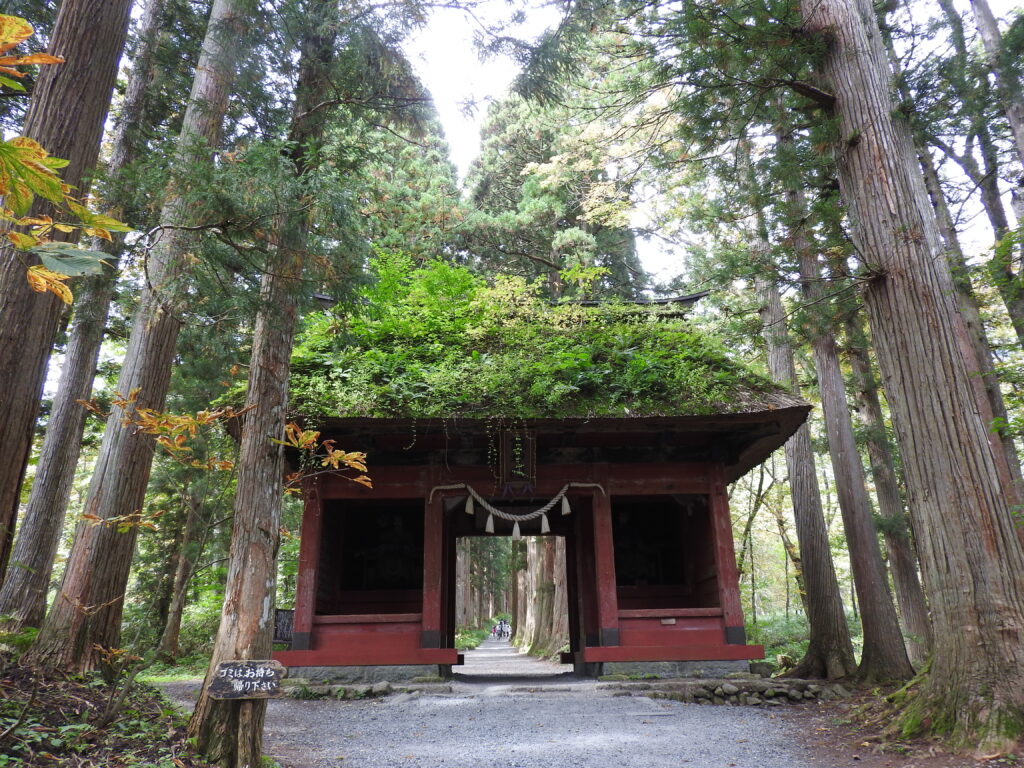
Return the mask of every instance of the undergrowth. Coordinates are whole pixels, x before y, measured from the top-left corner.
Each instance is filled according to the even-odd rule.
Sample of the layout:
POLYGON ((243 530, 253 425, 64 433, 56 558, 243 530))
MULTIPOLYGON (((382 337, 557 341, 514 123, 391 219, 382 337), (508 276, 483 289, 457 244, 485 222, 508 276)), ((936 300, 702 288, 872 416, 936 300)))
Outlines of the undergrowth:
POLYGON ((100 673, 72 676, 57 672, 46 673, 18 665, 12 656, 0 656, 0 767, 13 766, 38 767, 70 766, 118 768, 207 768, 210 764, 195 754, 185 741, 185 717, 154 688, 137 682, 131 685, 110 722, 103 725, 126 680, 106 681, 100 673))

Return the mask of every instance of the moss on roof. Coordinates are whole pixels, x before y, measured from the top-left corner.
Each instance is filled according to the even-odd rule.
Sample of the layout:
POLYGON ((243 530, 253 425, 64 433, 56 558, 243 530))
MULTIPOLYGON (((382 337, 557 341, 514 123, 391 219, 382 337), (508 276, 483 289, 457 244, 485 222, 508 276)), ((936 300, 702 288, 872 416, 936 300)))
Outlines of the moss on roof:
POLYGON ((308 321, 293 358, 292 409, 310 419, 360 417, 435 418, 542 418, 676 416, 752 412, 799 405, 803 402, 731 359, 718 342, 694 330, 684 321, 659 317, 659 311, 616 302, 593 307, 570 304, 553 306, 520 278, 497 278, 491 283, 464 269, 437 261, 418 268, 404 258, 391 256, 376 262, 377 280, 365 293, 365 309, 353 316, 314 315, 308 321))

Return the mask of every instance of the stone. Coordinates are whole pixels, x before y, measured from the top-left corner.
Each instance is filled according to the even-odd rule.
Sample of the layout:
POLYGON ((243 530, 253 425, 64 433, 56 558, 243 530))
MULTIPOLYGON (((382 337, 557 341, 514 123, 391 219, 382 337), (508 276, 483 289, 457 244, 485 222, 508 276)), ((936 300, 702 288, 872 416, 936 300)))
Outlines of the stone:
POLYGON ((768 706, 782 706, 782 701, 775 699, 764 700, 764 704, 768 706))
POLYGON ((382 681, 374 684, 370 689, 370 694, 374 696, 384 696, 390 694, 393 689, 389 681, 382 681))
POLYGON ((852 694, 848 691, 840 684, 835 684, 832 689, 834 694, 842 698, 849 698, 852 694))
POLYGON ((803 693, 803 698, 806 699, 815 699, 815 694, 812 692, 808 690, 803 693))
POLYGON ((776 692, 774 688, 769 687, 762 694, 765 698, 770 699, 774 698, 776 692))
POLYGON ((762 704, 762 699, 756 695, 752 695, 747 698, 747 704, 752 706, 756 706, 762 704))
POLYGON ((721 686, 721 690, 724 694, 729 695, 734 695, 739 692, 739 688, 735 685, 731 683, 726 683, 721 686))
POLYGON ((710 698, 711 694, 705 687, 697 686, 692 692, 693 697, 696 699, 705 699, 710 698))
POLYGON ((792 688, 787 691, 787 695, 789 699, 795 701, 802 700, 803 696, 802 692, 794 688, 792 688))
POLYGON ((814 684, 809 684, 807 687, 807 691, 815 694, 819 694, 822 690, 821 686, 814 684))
POLYGON ((777 666, 767 661, 754 661, 749 664, 749 672, 762 678, 766 678, 770 677, 772 673, 776 671, 777 666))
POLYGON ((724 694, 724 688, 721 686, 719 686, 714 689, 714 694, 716 698, 721 698, 724 694))

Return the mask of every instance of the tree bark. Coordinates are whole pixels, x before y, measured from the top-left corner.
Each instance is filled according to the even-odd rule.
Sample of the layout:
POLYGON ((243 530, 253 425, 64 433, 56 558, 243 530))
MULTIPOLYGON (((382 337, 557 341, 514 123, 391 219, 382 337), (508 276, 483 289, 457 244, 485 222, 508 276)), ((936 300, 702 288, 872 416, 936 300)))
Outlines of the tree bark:
MULTIPOLYGON (((810 331, 812 349, 816 367, 831 461, 848 547, 857 601, 860 605, 863 634, 863 649, 857 675, 869 682, 909 679, 914 673, 902 640, 898 619, 888 585, 859 454, 857 450, 835 338, 832 332, 818 328, 810 331)), ((798 226, 790 231, 799 260, 802 292, 809 305, 825 299, 817 256, 798 226)), ((803 209, 802 195, 791 190, 788 194, 791 203, 803 209)))
MULTIPOLYGON (((170 367, 181 322, 178 314, 184 295, 191 235, 177 227, 192 223, 193 215, 176 191, 188 181, 180 175, 189 164, 211 161, 201 149, 217 146, 239 47, 237 41, 244 23, 241 0, 214 0, 181 132, 173 181, 169 185, 160 221, 166 228, 148 261, 148 278, 135 317, 117 389, 125 396, 137 392, 137 399, 124 409, 115 405, 107 423, 84 511, 104 521, 133 514, 141 510, 152 461, 154 437, 121 425, 139 407, 162 411, 171 374, 170 367)), ((61 588, 28 659, 32 663, 84 671, 95 665, 95 646, 116 647, 119 641, 123 599, 134 549, 137 527, 120 534, 114 525, 105 523, 78 525, 61 588)))
MULTIPOLYGON (((256 320, 241 448, 229 568, 220 625, 206 680, 188 727, 201 752, 224 768, 239 768, 261 764, 266 700, 215 700, 207 692, 219 661, 268 658, 272 648, 277 550, 279 537, 281 498, 283 494, 284 458, 282 447, 271 441, 284 435, 287 416, 289 374, 309 224, 297 199, 294 212, 283 213, 276 223, 276 258, 261 279, 261 301, 256 320)), ((324 0, 308 10, 317 23, 309 25, 300 43, 301 51, 289 143, 296 176, 300 178, 309 171, 324 130, 322 113, 313 108, 327 97, 331 87, 330 70, 338 34, 337 5, 331 0, 324 0)))
POLYGON ((888 66, 873 8, 866 0, 801 0, 805 31, 827 42, 820 66, 821 84, 833 95, 841 145, 837 153, 841 194, 850 211, 853 235, 870 278, 863 293, 905 470, 914 531, 933 620, 935 648, 931 670, 904 712, 902 722, 905 731, 930 730, 947 732, 954 743, 976 745, 987 753, 1012 748, 1024 727, 1024 553, 1015 532, 984 423, 979 414, 958 341, 953 287, 947 270, 936 265, 943 259, 942 247, 906 125, 894 118, 888 66))
MULTIPOLYGON (((65 59, 63 64, 43 66, 35 86, 22 134, 39 142, 50 154, 70 161, 61 174, 65 183, 78 188, 76 195, 88 192, 91 172, 99 154, 100 142, 128 26, 131 0, 66 0, 61 3, 48 51, 65 59)), ((19 504, 21 484, 31 448, 34 426, 49 358, 64 306, 54 294, 33 292, 26 279, 26 267, 40 263, 34 255, 14 250, 4 237, 0 250, 0 580, 6 570, 19 504)), ((38 199, 32 208, 32 215, 53 214, 52 205, 38 199)))
POLYGON ((158 657, 171 662, 177 657, 182 616, 186 602, 188 587, 205 544, 205 536, 198 535, 200 527, 205 521, 202 513, 203 499, 194 493, 189 493, 186 518, 181 536, 182 540, 176 559, 171 594, 163 629, 157 648, 158 657))
MULTIPOLYGON (((991 87, 987 78, 970 79, 971 61, 962 19, 951 0, 938 0, 947 23, 955 57, 949 70, 950 83, 970 120, 970 132, 963 153, 959 154, 944 142, 933 142, 957 162, 981 191, 981 201, 997 242, 1009 233, 1010 226, 999 186, 999 150, 992 136, 984 104, 990 99, 991 87), (980 169, 974 156, 972 136, 976 138, 985 168, 980 169)), ((1015 272, 1011 251, 1005 249, 996 251, 986 267, 1002 299, 1019 342, 1024 345, 1024 289, 1019 272, 1015 272)), ((986 48, 993 42, 997 51, 1001 45, 998 29, 987 6, 979 12, 988 19, 996 38, 983 41, 986 48)), ((940 215, 940 229, 945 231, 929 172, 926 167, 925 172, 930 195, 940 215)), ((954 264, 954 282, 959 288, 962 281, 954 264)), ((998 415, 999 409, 994 403, 993 410, 998 415)), ((1018 487, 1018 497, 1023 491, 1018 487)), ((980 9, 975 8, 976 17, 980 9)))
MULTIPOLYGON (((77 401, 89 399, 110 303, 116 282, 116 267, 123 241, 117 237, 113 243, 102 241, 112 267, 101 275, 84 279, 77 290, 75 312, 58 388, 40 454, 37 472, 14 547, 12 562, 19 565, 8 573, 0 591, 0 614, 12 617, 2 625, 6 631, 15 632, 26 626, 40 627, 45 614, 47 592, 79 455, 86 412, 77 401)), ((117 177, 139 154, 138 134, 144 122, 143 98, 153 75, 153 58, 164 0, 149 0, 139 23, 139 47, 120 112, 108 176, 117 177)), ((111 198, 112 216, 120 218, 123 210, 119 200, 111 198)))
MULTIPOLYGON (((810 630, 810 641, 806 654, 791 673, 796 676, 834 679, 856 675, 857 670, 839 588, 832 560, 814 465, 809 428, 805 422, 785 445, 785 451, 791 490, 805 591, 804 599, 810 630)), ((782 305, 775 284, 760 275, 756 280, 763 332, 767 345, 769 370, 774 381, 793 392, 797 393, 795 368, 786 330, 782 305)))
POLYGON ((931 629, 925 597, 917 573, 917 559, 899 488, 894 461, 887 434, 876 382, 866 346, 864 330, 852 316, 846 322, 847 354, 852 368, 858 417, 862 425, 880 514, 887 522, 883 530, 909 658, 916 668, 924 664, 932 645, 931 629))
MULTIPOLYGON (((995 372, 992 350, 981 317, 980 306, 970 279, 970 272, 951 213, 942 190, 940 178, 922 130, 918 129, 913 134, 915 150, 945 249, 966 338, 973 357, 964 352, 983 416, 991 423, 1002 425, 993 429, 991 440, 1001 471, 1013 486, 1005 490, 1012 505, 1024 497, 1024 480, 1014 439, 1007 429, 1008 417, 998 378, 995 372)), ((986 167, 986 173, 979 172, 971 152, 970 141, 964 153, 962 165, 982 191, 982 200, 999 240, 1009 229, 999 190, 998 158, 985 115, 974 106, 979 96, 966 83, 968 64, 967 50, 960 17, 950 0, 938 0, 949 25, 955 54, 951 85, 959 94, 965 109, 970 111, 972 131, 977 135, 986 167), (999 226, 992 218, 997 216, 1002 220, 999 226)), ((1009 258, 995 255, 988 267, 999 289, 1019 340, 1024 339, 1024 297, 1009 258)), ((912 94, 901 74, 900 65, 890 35, 885 35, 886 50, 903 100, 912 104, 912 94)))

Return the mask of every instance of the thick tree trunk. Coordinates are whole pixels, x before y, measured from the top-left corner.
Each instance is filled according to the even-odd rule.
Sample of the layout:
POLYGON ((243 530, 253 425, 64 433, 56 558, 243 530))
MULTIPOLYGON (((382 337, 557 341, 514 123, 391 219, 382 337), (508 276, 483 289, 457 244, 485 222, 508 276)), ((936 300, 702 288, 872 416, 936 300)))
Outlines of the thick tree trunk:
MULTIPOLYGON (((13 617, 3 625, 6 631, 17 631, 25 626, 40 627, 45 614, 47 592, 79 455, 86 412, 77 401, 89 399, 109 308, 116 280, 116 269, 111 268, 101 275, 84 279, 76 291, 75 311, 60 380, 39 458, 38 469, 14 549, 12 562, 20 566, 10 570, 0 590, 0 614, 13 617)), ((137 135, 143 123, 143 97, 152 78, 153 58, 164 0, 149 0, 139 26, 139 48, 122 105, 108 175, 115 177, 138 156, 137 135)), ((118 261, 122 240, 118 238, 112 243, 102 241, 113 268, 118 261)), ((110 203, 119 208, 118 201, 111 198, 110 203)), ((121 210, 111 213, 120 218, 121 210)))
MULTIPOLYGON (((50 154, 70 161, 61 173, 65 183, 78 188, 76 195, 88 192, 91 172, 99 154, 100 142, 128 26, 131 0, 66 0, 61 3, 48 51, 65 59, 63 64, 43 66, 35 86, 22 134, 39 142, 50 154)), ((0 249, 0 580, 7 566, 18 509, 21 485, 31 446, 34 426, 50 353, 64 306, 52 293, 38 293, 29 288, 25 268, 40 261, 26 252, 15 252, 4 237, 0 249)), ((33 215, 53 214, 52 205, 39 201, 33 207, 33 215)))
POLYGON ((877 386, 864 340, 865 334, 858 321, 851 318, 846 321, 847 354, 852 368, 858 414, 868 452, 880 516, 887 521, 883 530, 909 658, 917 668, 924 664, 932 645, 931 627, 925 597, 917 573, 917 560, 895 470, 895 465, 887 434, 877 386))
MULTIPOLYGON (((914 674, 901 635, 898 619, 888 585, 859 454, 857 450, 835 338, 830 331, 812 330, 811 344, 818 376, 818 383, 837 494, 845 530, 857 600, 860 606, 863 632, 863 650, 857 674, 869 682, 907 679, 914 674)), ((803 295, 809 303, 820 303, 825 299, 817 257, 802 234, 792 231, 791 237, 798 252, 803 295)), ((798 193, 794 199, 799 207, 804 208, 798 193)))
MULTIPOLYGON (((114 407, 108 421, 84 511, 104 521, 133 514, 142 508, 155 439, 121 423, 137 408, 163 409, 170 378, 170 367, 181 322, 178 313, 183 295, 190 235, 176 227, 192 223, 192 212, 174 190, 187 181, 178 177, 170 184, 160 221, 167 229, 149 257, 147 282, 136 314, 117 387, 122 394, 137 393, 137 399, 125 409, 114 407)), ((61 588, 29 658, 30 662, 77 670, 91 669, 95 658, 94 646, 111 647, 118 645, 124 593, 134 550, 137 527, 120 534, 112 524, 79 524, 61 588)), ((197 148, 217 146, 239 47, 237 40, 244 23, 241 0, 214 0, 179 143, 178 169, 185 169, 189 164, 210 161, 197 148)))
MULTIPOLYGON (((940 178, 923 133, 920 129, 913 134, 915 150, 945 249, 966 338, 973 357, 964 352, 983 416, 990 422, 1008 425, 1008 417, 998 378, 994 369, 994 359, 981 316, 979 303, 970 279, 970 271, 942 187, 940 178)), ((989 129, 986 115, 975 106, 980 96, 967 86, 968 57, 961 19, 951 0, 938 0, 949 25, 955 56, 951 72, 951 85, 961 96, 965 110, 971 112, 971 130, 977 135, 986 167, 984 174, 978 169, 969 145, 963 154, 961 165, 981 189, 983 205, 993 223, 997 239, 1003 237, 1009 229, 999 190, 998 156, 989 129)), ((996 255, 988 266, 1000 291, 1019 340, 1024 339, 1024 297, 1009 257, 996 255)), ((1002 474, 1009 478, 1008 498, 1013 505, 1024 497, 1024 478, 1013 437, 1005 427, 992 430, 991 439, 1002 474)), ((885 35, 887 53, 896 78, 900 96, 906 103, 912 103, 914 97, 901 74, 899 61, 890 36, 885 35)))
MULTIPOLYGON (((808 424, 804 423, 785 445, 785 449, 805 590, 805 604, 810 630, 810 641, 806 654, 793 671, 794 675, 833 679, 856 675, 857 670, 839 588, 832 560, 815 471, 808 424)), ((796 393, 796 375, 781 302, 775 285, 762 276, 756 280, 763 331, 768 351, 768 367, 774 381, 796 393)))
POLYGON ((266 700, 214 700, 206 694, 219 661, 269 658, 272 647, 276 569, 284 470, 283 447, 270 441, 283 437, 287 413, 288 377, 296 317, 295 284, 302 263, 294 250, 262 278, 261 306, 255 326, 245 418, 240 454, 229 569, 219 631, 203 690, 189 724, 189 734, 197 739, 198 749, 217 765, 234 768, 261 764, 263 723, 266 709, 266 700))
MULTIPOLYGON (((210 698, 207 691, 219 661, 270 657, 274 620, 276 561, 284 469, 283 447, 271 441, 284 435, 287 416, 290 361, 298 313, 298 298, 307 243, 308 222, 301 213, 282 214, 276 223, 277 255, 261 279, 261 307, 256 320, 246 405, 248 409, 242 438, 228 577, 218 634, 202 692, 187 729, 203 754, 225 768, 244 768, 261 763, 266 700, 218 700, 210 698)), ((332 0, 325 0, 309 11, 317 23, 302 40, 295 102, 289 139, 296 176, 303 177, 323 135, 322 115, 313 108, 328 96, 331 84, 329 67, 334 58, 338 24, 330 16, 338 11, 332 0)))
POLYGON ((983 421, 980 417, 958 341, 953 288, 947 270, 936 266, 944 255, 906 125, 895 120, 886 56, 872 6, 865 0, 801 0, 806 31, 828 41, 821 65, 824 87, 834 95, 839 135, 838 165, 841 195, 849 207, 855 241, 871 273, 864 295, 902 457, 925 587, 932 613, 935 645, 931 670, 904 714, 905 729, 947 731, 955 743, 976 744, 986 752, 1012 748, 1024 727, 1024 552, 1015 532, 983 421))

